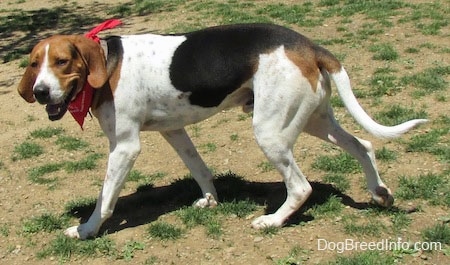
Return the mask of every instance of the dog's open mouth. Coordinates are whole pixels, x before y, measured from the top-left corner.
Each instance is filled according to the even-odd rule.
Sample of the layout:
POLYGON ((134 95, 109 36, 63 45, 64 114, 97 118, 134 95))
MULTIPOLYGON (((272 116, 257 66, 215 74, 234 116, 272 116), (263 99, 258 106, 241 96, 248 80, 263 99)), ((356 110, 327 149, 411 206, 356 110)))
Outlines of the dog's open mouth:
POLYGON ((46 110, 48 114, 48 118, 52 121, 58 120, 62 118, 67 111, 69 103, 67 100, 63 100, 65 101, 59 104, 49 104, 46 106, 46 110))
POLYGON ((66 97, 61 103, 52 104, 48 104, 46 105, 46 109, 48 116, 49 120, 54 121, 61 119, 64 116, 68 109, 68 107, 70 103, 73 99, 75 95, 77 86, 77 82, 74 82, 74 83, 71 90, 66 97))

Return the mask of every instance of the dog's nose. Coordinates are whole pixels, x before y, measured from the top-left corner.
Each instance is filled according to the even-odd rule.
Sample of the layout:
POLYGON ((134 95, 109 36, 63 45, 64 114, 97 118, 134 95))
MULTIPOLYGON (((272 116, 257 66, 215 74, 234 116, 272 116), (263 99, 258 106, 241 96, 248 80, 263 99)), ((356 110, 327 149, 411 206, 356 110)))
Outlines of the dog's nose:
POLYGON ((47 86, 42 84, 40 85, 36 85, 33 90, 34 95, 37 101, 41 104, 45 104, 49 102, 50 100, 50 92, 49 94, 50 88, 47 86))

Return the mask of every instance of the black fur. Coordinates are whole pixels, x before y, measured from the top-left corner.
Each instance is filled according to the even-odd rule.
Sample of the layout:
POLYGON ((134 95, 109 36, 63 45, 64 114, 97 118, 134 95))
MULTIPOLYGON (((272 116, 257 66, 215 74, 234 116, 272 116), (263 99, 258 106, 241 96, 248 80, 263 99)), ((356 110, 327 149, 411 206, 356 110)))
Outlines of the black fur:
POLYGON ((286 49, 297 46, 302 43, 308 46, 312 45, 308 39, 294 31, 283 27, 269 24, 244 24, 240 25, 219 26, 184 34, 188 39, 178 47, 174 54, 170 68, 170 76, 172 84, 179 90, 185 92, 192 92, 189 99, 191 104, 206 107, 214 107, 219 105, 227 95, 239 88, 245 81, 249 80, 256 70, 259 55, 284 45, 286 49))
POLYGON ((117 67, 118 63, 122 60, 123 53, 123 49, 122 45, 121 38, 117 36, 111 36, 105 39, 108 47, 107 62, 107 70, 108 76, 110 76, 113 70, 117 67))

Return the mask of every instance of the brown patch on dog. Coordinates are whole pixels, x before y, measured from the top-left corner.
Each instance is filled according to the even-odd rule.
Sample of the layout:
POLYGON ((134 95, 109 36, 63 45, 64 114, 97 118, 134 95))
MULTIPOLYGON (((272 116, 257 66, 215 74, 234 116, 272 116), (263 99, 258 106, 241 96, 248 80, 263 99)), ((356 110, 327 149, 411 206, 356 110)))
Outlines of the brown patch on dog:
POLYGON ((308 79, 309 82, 313 91, 316 92, 320 72, 317 64, 315 60, 314 51, 310 50, 300 52, 295 50, 286 50, 286 55, 294 64, 298 66, 303 76, 308 79))
POLYGON ((314 48, 316 60, 319 67, 320 68, 324 68, 330 73, 335 73, 340 71, 342 67, 341 63, 337 59, 333 54, 324 48, 316 45, 314 48))

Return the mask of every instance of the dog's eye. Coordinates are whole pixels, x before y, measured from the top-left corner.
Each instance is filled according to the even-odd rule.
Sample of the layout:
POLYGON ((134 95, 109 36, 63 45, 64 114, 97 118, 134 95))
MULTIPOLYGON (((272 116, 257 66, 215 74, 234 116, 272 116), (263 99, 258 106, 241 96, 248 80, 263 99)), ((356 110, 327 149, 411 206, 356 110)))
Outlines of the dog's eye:
POLYGON ((57 65, 59 66, 63 66, 67 64, 68 62, 68 60, 66 59, 58 59, 56 62, 57 65))
POLYGON ((38 64, 37 62, 32 62, 31 64, 30 62, 30 67, 35 68, 39 65, 38 64))

